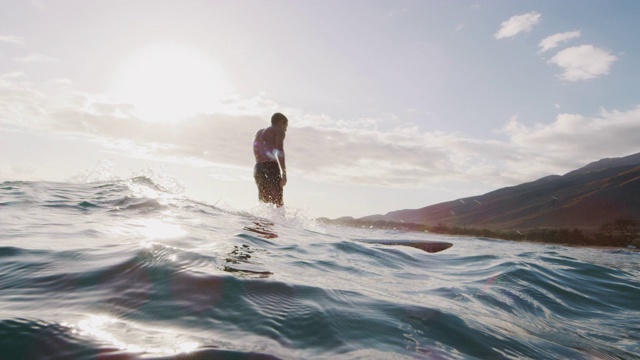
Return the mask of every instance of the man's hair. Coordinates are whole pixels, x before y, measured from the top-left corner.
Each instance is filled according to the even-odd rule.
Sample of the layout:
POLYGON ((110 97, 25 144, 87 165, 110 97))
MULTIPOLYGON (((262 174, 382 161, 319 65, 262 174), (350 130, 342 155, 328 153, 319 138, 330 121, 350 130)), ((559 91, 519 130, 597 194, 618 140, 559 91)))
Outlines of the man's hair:
POLYGON ((281 113, 274 113, 272 117, 271 118, 271 123, 272 125, 276 125, 279 122, 283 121, 286 123, 288 123, 288 118, 287 120, 286 116, 281 113))

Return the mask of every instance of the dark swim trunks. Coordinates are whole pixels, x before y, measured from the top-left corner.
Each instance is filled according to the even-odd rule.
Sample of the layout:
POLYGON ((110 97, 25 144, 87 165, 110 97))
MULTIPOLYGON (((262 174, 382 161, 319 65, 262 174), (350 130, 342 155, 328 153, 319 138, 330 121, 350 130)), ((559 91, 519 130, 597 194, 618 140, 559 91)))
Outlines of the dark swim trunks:
POLYGON ((257 163, 254 168, 254 176, 259 192, 259 202, 272 203, 279 207, 283 206, 283 189, 280 185, 281 179, 280 169, 278 163, 273 161, 267 162, 257 163))

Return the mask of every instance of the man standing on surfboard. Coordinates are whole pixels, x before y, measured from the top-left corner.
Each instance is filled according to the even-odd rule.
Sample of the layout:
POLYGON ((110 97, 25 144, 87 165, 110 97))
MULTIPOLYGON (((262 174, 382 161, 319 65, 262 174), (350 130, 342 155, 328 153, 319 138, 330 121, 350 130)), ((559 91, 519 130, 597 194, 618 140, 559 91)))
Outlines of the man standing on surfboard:
POLYGON ((283 188, 287 182, 285 159, 283 144, 288 124, 288 120, 282 113, 274 113, 271 119, 271 126, 260 130, 256 133, 253 144, 253 149, 256 162, 254 169, 254 177, 259 193, 259 201, 274 204, 278 207, 283 206, 283 188))

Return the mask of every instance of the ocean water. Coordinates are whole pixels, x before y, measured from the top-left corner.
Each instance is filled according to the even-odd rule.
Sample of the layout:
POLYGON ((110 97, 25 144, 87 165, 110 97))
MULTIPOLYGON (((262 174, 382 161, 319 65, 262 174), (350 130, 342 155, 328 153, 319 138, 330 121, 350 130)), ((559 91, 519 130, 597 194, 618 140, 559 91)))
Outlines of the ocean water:
POLYGON ((275 210, 265 205, 242 210, 195 201, 149 176, 88 183, 0 182, 0 359, 478 359, 640 359, 640 253, 625 250, 580 248, 509 242, 482 238, 451 237, 425 233, 323 226, 296 209, 275 210), (452 242, 454 246, 437 254, 409 247, 377 245, 362 242, 372 240, 431 240, 452 242))

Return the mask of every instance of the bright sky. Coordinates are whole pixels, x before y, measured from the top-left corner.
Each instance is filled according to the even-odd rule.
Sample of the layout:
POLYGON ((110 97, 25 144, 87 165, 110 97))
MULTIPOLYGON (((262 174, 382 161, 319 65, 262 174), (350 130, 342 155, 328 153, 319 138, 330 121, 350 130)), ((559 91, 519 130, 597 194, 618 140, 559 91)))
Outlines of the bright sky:
POLYGON ((256 130, 268 126, 271 113, 281 111, 290 119, 285 146, 289 179, 285 192, 286 207, 306 210, 310 216, 362 216, 408 208, 417 208, 567 172, 597 159, 640 153, 640 41, 640 2, 635 0, 599 1, 477 1, 275 0, 267 1, 149 0, 0 0, 0 180, 36 180, 71 181, 88 172, 91 179, 139 174, 151 168, 184 184, 186 196, 213 203, 220 201, 242 210, 257 204, 257 191, 252 177, 253 157, 250 147, 256 130))

